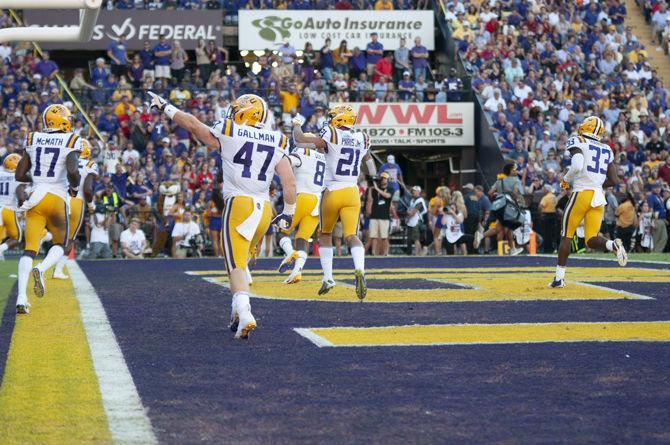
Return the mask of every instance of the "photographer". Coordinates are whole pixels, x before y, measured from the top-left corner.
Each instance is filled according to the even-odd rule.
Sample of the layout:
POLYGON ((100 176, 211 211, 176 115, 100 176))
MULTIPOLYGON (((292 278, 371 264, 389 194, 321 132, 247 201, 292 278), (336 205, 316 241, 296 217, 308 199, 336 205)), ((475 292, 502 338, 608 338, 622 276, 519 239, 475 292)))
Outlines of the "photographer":
POLYGON ((389 173, 383 172, 378 179, 377 178, 367 190, 366 215, 370 220, 369 230, 372 241, 372 254, 379 255, 387 256, 389 252, 389 238, 390 216, 392 201, 392 192, 388 190, 389 177, 389 173))
POLYGON ((414 246, 414 254, 418 256, 422 254, 421 235, 423 225, 425 231, 424 217, 427 212, 427 207, 425 201, 421 195, 421 187, 417 185, 412 187, 411 192, 412 199, 408 208, 407 215, 408 240, 412 242, 414 246))
POLYGON ((99 204, 91 217, 90 245, 88 252, 85 256, 85 259, 99 259, 97 258, 107 259, 112 257, 112 251, 110 248, 109 228, 113 221, 113 214, 106 211, 103 205, 99 204))
MULTIPOLYGON (((446 235, 446 248, 447 254, 454 253, 451 254, 456 255, 459 250, 462 255, 467 255, 467 248, 463 231, 462 230, 462 224, 465 218, 462 212, 458 210, 456 204, 452 202, 440 210, 439 218, 441 219, 442 233, 438 236, 441 238, 446 235)), ((438 256, 442 252, 437 252, 438 256)))
POLYGON ((172 233, 172 257, 177 258, 186 258, 189 252, 194 256, 198 257, 202 256, 202 246, 203 242, 199 225, 193 221, 191 210, 186 210, 182 216, 180 221, 175 224, 172 233))

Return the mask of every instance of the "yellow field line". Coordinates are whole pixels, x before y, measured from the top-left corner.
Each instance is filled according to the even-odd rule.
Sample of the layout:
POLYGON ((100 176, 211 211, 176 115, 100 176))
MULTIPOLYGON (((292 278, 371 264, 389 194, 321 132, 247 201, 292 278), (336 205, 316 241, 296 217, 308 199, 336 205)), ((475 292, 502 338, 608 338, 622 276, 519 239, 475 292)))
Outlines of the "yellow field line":
POLYGON ((486 324, 417 325, 361 328, 347 327, 296 329, 297 332, 319 346, 346 347, 381 346, 467 345, 560 342, 620 342, 624 341, 663 342, 670 341, 670 321, 652 321, 650 322, 566 322, 544 323, 486 324))

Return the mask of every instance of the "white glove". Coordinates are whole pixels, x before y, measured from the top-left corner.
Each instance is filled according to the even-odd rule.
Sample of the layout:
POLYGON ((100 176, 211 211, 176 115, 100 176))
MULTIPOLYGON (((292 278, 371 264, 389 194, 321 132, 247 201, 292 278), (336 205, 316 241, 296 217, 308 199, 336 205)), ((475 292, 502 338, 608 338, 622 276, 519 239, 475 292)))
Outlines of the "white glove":
POLYGON ((150 108, 155 108, 158 112, 163 112, 168 103, 167 101, 153 92, 152 91, 148 91, 149 96, 151 97, 150 108))
POLYGON ((304 125, 305 121, 305 120, 304 116, 298 114, 291 120, 292 126, 298 126, 302 127, 304 125))

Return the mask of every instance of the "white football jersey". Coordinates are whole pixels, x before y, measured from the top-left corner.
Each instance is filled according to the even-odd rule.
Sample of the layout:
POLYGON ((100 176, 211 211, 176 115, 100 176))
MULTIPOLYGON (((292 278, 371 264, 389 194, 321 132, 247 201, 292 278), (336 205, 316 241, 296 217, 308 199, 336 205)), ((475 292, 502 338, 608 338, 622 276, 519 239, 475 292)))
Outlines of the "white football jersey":
POLYGON ((79 165, 80 181, 78 193, 77 198, 85 199, 84 194, 84 184, 87 177, 90 174, 94 175, 94 177, 99 177, 99 169, 97 163, 91 160, 79 159, 79 165))
POLYGON ((68 184, 67 177, 66 159, 69 153, 73 151, 81 152, 82 146, 82 139, 74 133, 66 133, 56 132, 52 133, 40 132, 29 132, 26 143, 26 149, 31 161, 31 173, 35 189, 42 187, 46 190, 65 197, 67 193, 68 184))
POLYGON ((278 162, 286 155, 285 150, 288 145, 288 139, 278 131, 274 131, 236 124, 230 118, 215 123, 211 130, 212 134, 218 139, 221 147, 223 182, 223 194, 224 198, 237 195, 254 197, 265 200, 269 200, 269 188, 275 173, 275 168, 278 162))
POLYGON ((582 152, 584 159, 584 164, 582 170, 578 172, 573 181, 572 187, 574 191, 591 190, 602 190, 602 186, 606 179, 608 165, 613 162, 614 158, 611 148, 607 145, 598 141, 579 136, 574 136, 569 139, 566 145, 566 156, 571 158, 570 150, 576 148, 582 152))
POLYGON ((296 187, 297 193, 307 193, 320 196, 322 192, 325 178, 326 162, 325 155, 313 149, 303 148, 301 147, 294 150, 289 156, 296 181, 296 187))
POLYGON ((17 208, 18 206, 18 202, 16 194, 16 189, 21 183, 15 180, 15 173, 6 170, 0 165, 0 208, 4 207, 17 208))
POLYGON ((326 154, 326 169, 325 186, 330 190, 335 190, 358 185, 357 184, 358 177, 360 173, 360 168, 363 158, 367 153, 369 149, 369 139, 363 132, 355 132, 336 128, 332 125, 327 125, 320 131, 320 137, 327 143, 326 154))

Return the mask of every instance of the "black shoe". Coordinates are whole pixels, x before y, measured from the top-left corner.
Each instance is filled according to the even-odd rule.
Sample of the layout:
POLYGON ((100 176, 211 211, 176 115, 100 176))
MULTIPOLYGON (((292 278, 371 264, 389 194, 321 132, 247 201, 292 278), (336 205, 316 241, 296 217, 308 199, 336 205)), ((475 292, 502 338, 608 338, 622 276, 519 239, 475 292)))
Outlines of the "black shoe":
POLYGON ((27 305, 17 305, 16 308, 16 313, 19 314, 23 314, 25 315, 29 314, 29 304, 25 304, 27 305))

